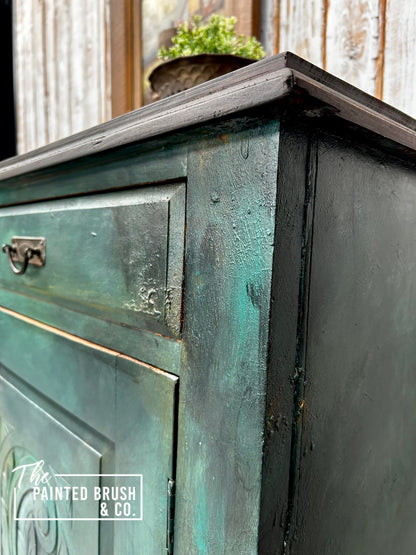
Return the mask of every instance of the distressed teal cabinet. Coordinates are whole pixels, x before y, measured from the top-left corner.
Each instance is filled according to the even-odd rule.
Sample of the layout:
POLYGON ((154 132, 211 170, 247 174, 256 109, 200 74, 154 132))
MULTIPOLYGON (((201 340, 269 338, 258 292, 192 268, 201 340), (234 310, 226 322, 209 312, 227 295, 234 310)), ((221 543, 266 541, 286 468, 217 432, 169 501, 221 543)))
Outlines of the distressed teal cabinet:
POLYGON ((353 555, 412 554, 415 549, 416 483, 413 470, 416 460, 416 325, 416 214, 415 121, 290 54, 283 54, 200 86, 34 152, 0 164, 0 240, 5 246, 0 258, 0 382, 1 554, 34 553, 176 555, 234 554, 353 555))

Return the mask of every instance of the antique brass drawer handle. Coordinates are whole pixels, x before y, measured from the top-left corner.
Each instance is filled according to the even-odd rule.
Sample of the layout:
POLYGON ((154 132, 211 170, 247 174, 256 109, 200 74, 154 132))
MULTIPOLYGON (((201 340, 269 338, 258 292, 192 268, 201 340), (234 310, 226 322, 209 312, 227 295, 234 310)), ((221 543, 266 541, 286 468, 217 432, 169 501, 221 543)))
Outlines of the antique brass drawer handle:
POLYGON ((19 237, 13 237, 11 245, 5 244, 2 247, 2 251, 6 254, 10 268, 15 275, 23 275, 26 271, 29 264, 32 264, 38 266, 42 266, 45 264, 46 252, 46 240, 43 238, 19 237), (15 262, 19 262, 22 265, 19 267, 15 265, 15 262))

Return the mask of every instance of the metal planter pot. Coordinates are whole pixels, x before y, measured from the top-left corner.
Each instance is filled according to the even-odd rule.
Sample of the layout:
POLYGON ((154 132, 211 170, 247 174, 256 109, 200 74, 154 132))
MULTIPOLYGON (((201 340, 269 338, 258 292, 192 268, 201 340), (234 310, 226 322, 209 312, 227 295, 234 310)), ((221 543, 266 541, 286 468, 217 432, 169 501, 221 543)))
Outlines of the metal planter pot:
POLYGON ((152 89, 159 99, 165 98, 176 93, 190 88, 196 85, 243 67, 256 61, 256 60, 246 58, 234 55, 224 54, 200 54, 197 55, 175 58, 162 63, 153 70, 149 77, 152 89))

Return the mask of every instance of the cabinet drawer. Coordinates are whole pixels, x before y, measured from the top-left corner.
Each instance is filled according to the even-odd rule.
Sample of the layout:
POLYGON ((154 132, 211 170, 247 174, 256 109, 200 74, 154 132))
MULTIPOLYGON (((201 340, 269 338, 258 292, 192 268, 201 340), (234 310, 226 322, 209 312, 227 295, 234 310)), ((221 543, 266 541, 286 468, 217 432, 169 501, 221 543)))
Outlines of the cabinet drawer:
POLYGON ((11 291, 27 296, 24 313, 31 315, 31 299, 36 299, 106 320, 172 337, 179 337, 183 270, 185 194, 185 187, 182 183, 169 185, 146 187, 128 191, 57 200, 3 209, 0 214, 0 239, 3 244, 10 244, 13 236, 42 237, 46 239, 46 263, 42 268, 29 264, 25 275, 14 275, 8 265, 6 254, 2 254, 0 268, 0 287, 7 292, 11 291))

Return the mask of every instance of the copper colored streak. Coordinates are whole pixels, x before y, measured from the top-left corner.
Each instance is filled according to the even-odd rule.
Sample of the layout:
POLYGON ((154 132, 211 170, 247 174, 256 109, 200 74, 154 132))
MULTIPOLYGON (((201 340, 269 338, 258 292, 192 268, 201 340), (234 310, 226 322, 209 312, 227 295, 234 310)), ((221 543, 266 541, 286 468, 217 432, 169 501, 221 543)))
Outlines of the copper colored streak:
POLYGON ((260 39, 260 2, 253 2, 252 4, 251 21, 251 35, 255 36, 258 39, 260 39))
POLYGON ((110 66, 111 78, 111 106, 113 118, 132 110, 133 86, 132 78, 133 76, 133 67, 132 52, 133 48, 132 25, 132 11, 131 0, 110 0, 109 7, 110 12, 109 16, 110 22, 110 42, 111 62, 110 66))
POLYGON ((10 316, 43 330, 59 336, 92 349, 137 363, 148 368, 156 373, 165 375, 171 377, 173 375, 149 364, 114 350, 102 346, 81 338, 59 329, 11 310, 4 307, 0 307, 0 311, 10 316))
POLYGON ((274 28, 276 33, 275 35, 275 39, 273 55, 279 53, 280 45, 280 36, 281 14, 281 0, 276 0, 277 4, 276 9, 276 11, 274 15, 274 28))
POLYGON ((387 0, 380 0, 380 4, 379 7, 380 11, 379 16, 379 31, 380 35, 379 40, 379 48, 378 55, 376 61, 376 69, 375 92, 375 96, 380 99, 384 98, 383 97, 384 79, 385 48, 386 36, 386 18, 387 0))

